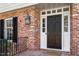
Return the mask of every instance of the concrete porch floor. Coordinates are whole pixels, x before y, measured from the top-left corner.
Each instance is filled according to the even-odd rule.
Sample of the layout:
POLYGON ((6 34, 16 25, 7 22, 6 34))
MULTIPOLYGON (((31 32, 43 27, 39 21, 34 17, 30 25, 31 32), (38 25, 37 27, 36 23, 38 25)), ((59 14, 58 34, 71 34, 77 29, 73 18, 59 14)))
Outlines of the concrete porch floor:
POLYGON ((50 50, 27 50, 25 51, 17 54, 14 56, 60 56, 61 54, 61 52, 60 51, 50 50))

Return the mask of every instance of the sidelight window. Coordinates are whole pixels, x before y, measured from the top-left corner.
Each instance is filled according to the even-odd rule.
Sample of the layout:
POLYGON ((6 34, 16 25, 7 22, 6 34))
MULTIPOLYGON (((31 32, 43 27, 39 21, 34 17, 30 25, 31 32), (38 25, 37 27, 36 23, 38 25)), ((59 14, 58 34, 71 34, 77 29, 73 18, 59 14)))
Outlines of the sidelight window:
POLYGON ((43 18, 42 21, 42 32, 45 32, 45 18, 43 18))
POLYGON ((64 16, 64 31, 67 32, 68 32, 68 15, 64 16))

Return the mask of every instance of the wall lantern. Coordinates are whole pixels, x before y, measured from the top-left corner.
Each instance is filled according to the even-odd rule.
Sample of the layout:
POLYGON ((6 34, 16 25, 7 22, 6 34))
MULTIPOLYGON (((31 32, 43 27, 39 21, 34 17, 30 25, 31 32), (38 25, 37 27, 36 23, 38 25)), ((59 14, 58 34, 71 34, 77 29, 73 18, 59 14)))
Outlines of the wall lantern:
POLYGON ((29 25, 31 23, 30 18, 30 16, 28 15, 26 16, 24 16, 26 26, 27 25, 29 25))

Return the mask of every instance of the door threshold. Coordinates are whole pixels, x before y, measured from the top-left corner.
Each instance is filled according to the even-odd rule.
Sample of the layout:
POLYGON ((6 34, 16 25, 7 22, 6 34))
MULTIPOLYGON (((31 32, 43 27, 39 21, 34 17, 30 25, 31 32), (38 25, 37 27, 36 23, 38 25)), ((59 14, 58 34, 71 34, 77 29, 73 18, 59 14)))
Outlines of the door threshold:
POLYGON ((67 52, 71 52, 69 51, 65 51, 61 49, 57 49, 51 48, 39 48, 42 49, 54 51, 52 50, 57 51, 64 52, 62 51, 67 52))
POLYGON ((62 49, 58 49, 48 48, 42 48, 40 49, 51 50, 60 51, 64 51, 62 49))

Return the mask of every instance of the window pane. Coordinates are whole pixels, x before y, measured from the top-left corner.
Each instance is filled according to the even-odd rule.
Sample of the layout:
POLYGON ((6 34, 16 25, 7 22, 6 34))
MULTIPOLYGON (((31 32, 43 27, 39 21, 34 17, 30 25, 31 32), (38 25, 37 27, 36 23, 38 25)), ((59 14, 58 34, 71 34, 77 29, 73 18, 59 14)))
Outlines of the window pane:
POLYGON ((64 31, 67 32, 68 32, 68 27, 64 27, 64 31))
POLYGON ((68 15, 64 16, 64 31, 67 32, 68 32, 68 15))
POLYGON ((69 11, 69 8, 64 8, 63 11, 69 11))
POLYGON ((68 26, 68 22, 64 22, 64 26, 68 26))
POLYGON ((7 39, 10 40, 12 39, 13 34, 13 30, 11 28, 7 28, 7 39))
POLYGON ((43 18, 42 22, 45 23, 45 18, 43 18))
POLYGON ((7 28, 8 26, 8 20, 6 22, 7 24, 7 28))
POLYGON ((45 27, 45 24, 43 24, 42 27, 45 27))
POLYGON ((45 18, 43 18, 42 23, 42 27, 45 27, 45 18))
POLYGON ((9 29, 7 29, 7 40, 9 40, 9 29))
POLYGON ((52 13, 56 13, 56 10, 52 10, 52 13))
POLYGON ((67 15, 65 16, 64 17, 64 26, 68 26, 68 15, 67 15))
POLYGON ((47 14, 51 14, 51 11, 47 11, 47 14))
POLYGON ((12 27, 13 24, 11 23, 13 23, 11 19, 10 22, 10 26, 12 27))
POLYGON ((45 32, 45 28, 42 28, 42 32, 45 32))
POLYGON ((42 11, 42 15, 45 15, 47 13, 43 12, 42 11))
POLYGON ((13 34, 13 22, 11 18, 10 20, 6 20, 6 25, 7 23, 6 29, 7 27, 6 31, 7 29, 6 33, 7 31, 7 40, 12 40, 13 34))
POLYGON ((59 9, 58 8, 57 12, 61 12, 63 10, 59 9))
POLYGON ((12 27, 13 23, 12 25, 12 20, 7 20, 6 23, 7 23, 7 27, 12 27))

